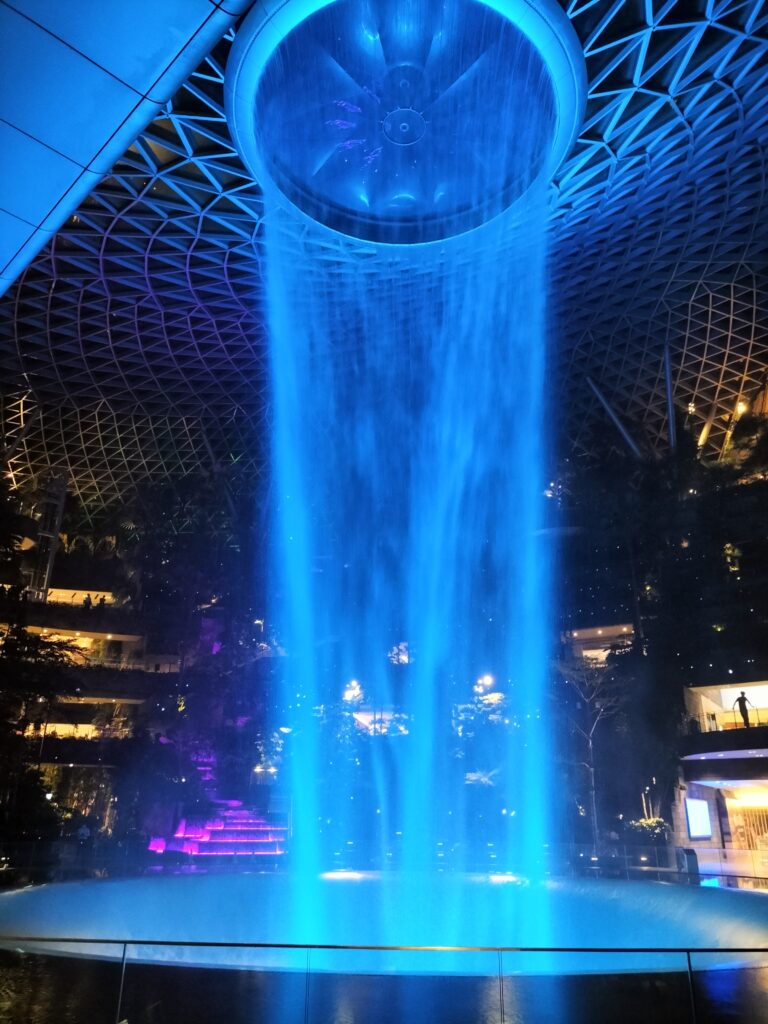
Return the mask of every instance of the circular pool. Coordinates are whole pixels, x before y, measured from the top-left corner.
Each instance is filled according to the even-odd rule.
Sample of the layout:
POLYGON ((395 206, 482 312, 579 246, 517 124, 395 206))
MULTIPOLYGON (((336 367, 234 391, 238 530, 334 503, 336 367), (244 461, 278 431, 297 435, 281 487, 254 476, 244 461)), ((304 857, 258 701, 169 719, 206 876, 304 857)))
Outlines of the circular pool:
POLYGON ((12 945, 10 937, 41 940, 49 952, 61 938, 89 941, 121 940, 141 948, 141 959, 200 965, 236 966, 242 962, 275 970, 295 968, 299 949, 327 947, 322 957, 329 970, 343 962, 345 972, 482 974, 488 969, 488 951, 507 950, 510 969, 522 973, 610 973, 614 971, 680 969, 667 950, 764 950, 768 959, 768 897, 760 894, 653 883, 562 880, 530 885, 510 875, 405 877, 340 871, 304 882, 288 874, 211 874, 49 884, 0 895, 0 945, 12 945), (356 949, 353 957, 338 951, 345 947, 356 949))

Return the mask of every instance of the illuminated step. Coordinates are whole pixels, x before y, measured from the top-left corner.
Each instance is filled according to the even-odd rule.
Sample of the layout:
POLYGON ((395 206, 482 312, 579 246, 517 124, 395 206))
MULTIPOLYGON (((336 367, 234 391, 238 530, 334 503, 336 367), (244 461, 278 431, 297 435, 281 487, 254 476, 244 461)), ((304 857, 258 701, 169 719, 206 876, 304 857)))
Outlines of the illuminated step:
POLYGON ((281 856, 286 852, 281 849, 273 851, 256 850, 252 851, 243 850, 217 851, 206 849, 193 852, 193 856, 281 856))
POLYGON ((265 832, 285 832, 287 827, 266 824, 255 826, 251 825, 214 822, 206 822, 204 827, 209 831, 246 832, 252 832, 256 833, 265 832))
POLYGON ((247 854, 262 855, 281 855, 284 851, 282 846, 278 843, 261 843, 243 842, 239 843, 223 842, 208 842, 206 843, 196 843, 188 844, 195 848, 183 850, 194 855, 243 855, 247 854))
POLYGON ((165 844, 161 850, 155 846, 156 852, 171 852, 180 853, 190 856, 244 856, 248 855, 261 856, 282 856, 285 851, 282 845, 278 842, 254 842, 250 841, 232 842, 201 841, 194 839, 174 839, 165 844))
POLYGON ((283 856, 289 828, 285 825, 277 825, 237 801, 215 801, 216 813, 209 819, 180 819, 174 834, 171 838, 152 837, 148 848, 156 853, 179 853, 189 856, 283 856))
POLYGON ((234 842, 249 841, 259 842, 282 841, 285 839, 285 833, 268 832, 262 833, 252 833, 243 831, 214 830, 203 835, 185 835, 184 838, 193 838, 204 841, 230 841, 234 842))
POLYGON ((196 839, 200 843, 204 843, 208 845, 237 844, 251 844, 257 846, 263 846, 269 844, 275 844, 281 841, 282 837, 217 837, 205 838, 196 839))

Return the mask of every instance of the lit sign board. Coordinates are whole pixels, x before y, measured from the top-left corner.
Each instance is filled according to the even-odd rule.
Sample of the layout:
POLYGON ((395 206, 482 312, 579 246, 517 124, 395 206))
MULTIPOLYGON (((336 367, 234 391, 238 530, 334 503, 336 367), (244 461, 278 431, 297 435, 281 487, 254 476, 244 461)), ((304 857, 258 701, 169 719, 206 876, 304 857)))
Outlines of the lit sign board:
POLYGON ((688 828, 688 832, 691 839, 710 839, 712 835, 712 830, 708 803, 703 799, 686 798, 685 803, 688 828))

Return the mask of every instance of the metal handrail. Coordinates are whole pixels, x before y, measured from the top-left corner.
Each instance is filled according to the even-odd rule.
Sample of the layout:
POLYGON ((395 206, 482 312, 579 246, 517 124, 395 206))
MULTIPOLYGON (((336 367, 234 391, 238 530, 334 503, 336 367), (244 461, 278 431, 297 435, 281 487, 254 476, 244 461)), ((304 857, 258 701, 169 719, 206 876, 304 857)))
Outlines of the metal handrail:
POLYGON ((688 954, 747 954, 768 953, 768 937, 764 946, 691 947, 687 946, 530 946, 516 945, 510 946, 363 944, 341 943, 292 943, 146 939, 136 938, 119 938, 10 935, 0 935, 0 944, 13 942, 28 943, 95 945, 252 949, 331 951, 424 952, 556 953, 631 954, 635 953, 688 954))
POLYGON ((708 733, 737 730, 768 725, 768 708, 749 707, 749 727, 744 723, 740 713, 735 709, 723 709, 715 713, 704 713, 686 716, 687 734, 702 733, 708 733), (727 729, 722 728, 726 723, 730 727, 727 729))

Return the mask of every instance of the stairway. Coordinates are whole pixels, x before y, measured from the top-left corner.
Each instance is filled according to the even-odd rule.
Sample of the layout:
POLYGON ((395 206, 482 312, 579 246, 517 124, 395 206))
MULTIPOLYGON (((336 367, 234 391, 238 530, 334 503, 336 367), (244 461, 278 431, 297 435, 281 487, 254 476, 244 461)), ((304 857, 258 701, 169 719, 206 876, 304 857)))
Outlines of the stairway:
POLYGON ((152 836, 148 849, 158 854, 179 853, 192 858, 232 858, 265 858, 275 860, 286 853, 287 826, 278 824, 248 807, 238 800, 223 800, 218 798, 216 782, 216 759, 213 753, 196 757, 196 767, 205 792, 216 809, 213 817, 206 819, 181 818, 172 837, 152 836))
POLYGON ((236 801, 219 802, 220 809, 217 816, 202 822, 186 819, 181 819, 174 835, 165 842, 163 851, 177 851, 196 857, 233 856, 262 857, 278 857, 285 854, 286 826, 274 824, 236 801))

